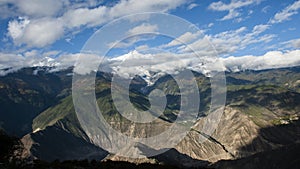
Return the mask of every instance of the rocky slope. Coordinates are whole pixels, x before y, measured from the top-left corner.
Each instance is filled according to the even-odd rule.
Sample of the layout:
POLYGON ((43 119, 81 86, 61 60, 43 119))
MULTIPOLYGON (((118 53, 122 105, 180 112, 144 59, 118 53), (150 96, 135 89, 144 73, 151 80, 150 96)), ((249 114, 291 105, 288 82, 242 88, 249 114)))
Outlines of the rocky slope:
MULTIPOLYGON (((266 153, 272 155, 270 152, 290 151, 292 146, 298 144, 300 140, 300 135, 298 119, 300 115, 300 88, 299 84, 300 76, 300 67, 279 69, 259 71, 249 71, 226 74, 227 82, 227 97, 226 106, 218 126, 211 136, 201 130, 210 102, 210 83, 208 78, 200 75, 196 75, 201 98, 201 111, 199 120, 182 141, 174 148, 161 155, 142 159, 129 159, 108 153, 93 144, 93 140, 90 139, 80 126, 74 110, 72 99, 68 94, 62 94, 69 87, 61 88, 52 96, 58 100, 53 104, 47 104, 44 109, 33 121, 32 132, 23 137, 22 141, 26 148, 22 156, 37 158, 50 161, 57 159, 101 159, 141 163, 145 162, 174 164, 181 167, 206 166, 215 163, 212 167, 218 167, 233 165, 239 166, 251 159, 259 157, 266 153), (238 162, 220 162, 220 160, 233 160, 238 162)), ((140 78, 136 79, 130 89, 130 98, 137 109, 149 109, 149 103, 147 94, 155 88, 162 88, 167 95, 168 103, 164 114, 152 124, 136 124, 122 117, 116 110, 110 94, 110 75, 99 75, 96 82, 96 94, 99 107, 103 110, 103 114, 108 123, 116 130, 131 136, 141 137, 155 135, 167 129, 176 118, 179 109, 180 97, 178 97, 178 87, 170 77, 166 76, 162 77, 152 86, 147 87, 145 82, 140 78)), ((143 151, 144 146, 137 146, 139 151, 143 151)), ((64 78, 63 82, 68 81, 64 78)))

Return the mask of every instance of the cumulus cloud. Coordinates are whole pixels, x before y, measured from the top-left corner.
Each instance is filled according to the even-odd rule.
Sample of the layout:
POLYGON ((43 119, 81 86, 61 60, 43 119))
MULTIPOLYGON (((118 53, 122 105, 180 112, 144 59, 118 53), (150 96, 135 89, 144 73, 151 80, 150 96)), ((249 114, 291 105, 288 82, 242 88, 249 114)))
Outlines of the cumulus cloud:
POLYGON ((26 18, 20 17, 19 16, 18 20, 14 20, 9 22, 8 25, 8 33, 13 39, 17 41, 18 39, 22 38, 22 37, 24 33, 24 31, 26 27, 30 22, 31 21, 26 18))
POLYGON ((36 17, 44 17, 55 16, 59 14, 60 10, 62 10, 64 3, 64 1, 60 0, 15 0, 15 3, 19 11, 20 12, 25 15, 27 16, 36 17))
POLYGON ((228 70, 236 71, 247 70, 245 69, 258 70, 288 67, 299 66, 300 64, 300 59, 299 54, 300 56, 300 50, 295 50, 291 51, 284 52, 278 51, 271 51, 261 56, 255 56, 251 55, 239 57, 230 57, 222 59, 224 63, 224 64, 228 70))
MULTIPOLYGON (((10 2, 3 2, 0 6, 7 5, 9 3, 19 10, 15 14, 21 16, 27 16, 9 21, 8 34, 13 40, 16 45, 24 44, 30 47, 43 47, 53 43, 57 40, 62 38, 66 34, 76 32, 81 29, 88 27, 93 27, 98 26, 118 17, 134 13, 145 12, 166 12, 188 2, 181 0, 146 0, 142 1, 138 0, 122 0, 110 6, 100 5, 94 5, 102 2, 100 1, 91 0, 85 3, 71 3, 67 1, 63 1, 55 2, 58 0, 14 0, 10 2), (61 10, 64 6, 65 11, 61 10)), ((150 28, 149 26, 144 28, 150 28)))
POLYGON ((222 18, 219 20, 227 20, 239 17, 242 14, 237 10, 243 7, 248 6, 254 4, 258 4, 262 1, 260 0, 231 0, 231 2, 227 4, 221 1, 211 3, 208 8, 208 9, 216 11, 228 11, 228 14, 226 15, 222 18))
POLYGON ((101 0, 96 0, 76 1, 74 4, 74 1, 66 0, 1 0, 0 3, 0 13, 2 18, 8 18, 16 16, 27 16, 31 18, 50 17, 57 17, 62 15, 66 9, 92 8, 93 8, 104 2, 101 0))
POLYGON ((45 18, 32 20, 32 21, 26 18, 20 18, 17 20, 13 20, 9 22, 8 27, 8 32, 9 34, 17 45, 26 44, 31 47, 42 47, 51 44, 61 37, 64 33, 63 22, 60 20, 53 19, 49 18, 45 18))
POLYGON ((300 9, 300 0, 297 1, 283 9, 281 12, 276 13, 274 17, 270 20, 270 23, 280 23, 290 19, 290 17, 296 14, 298 14, 298 10, 300 9))

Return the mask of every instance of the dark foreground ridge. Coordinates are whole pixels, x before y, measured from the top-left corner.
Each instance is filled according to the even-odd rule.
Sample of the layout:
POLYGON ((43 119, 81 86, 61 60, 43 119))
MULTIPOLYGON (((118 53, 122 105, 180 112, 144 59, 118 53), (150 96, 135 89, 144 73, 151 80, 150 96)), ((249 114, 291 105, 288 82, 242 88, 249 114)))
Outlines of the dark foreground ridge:
POLYGON ((180 169, 174 166, 173 166, 154 164, 145 163, 141 164, 136 164, 127 162, 117 161, 119 162, 113 161, 107 161, 103 162, 94 160, 90 161, 86 160, 72 160, 60 162, 61 161, 56 160, 52 162, 47 162, 39 160, 36 160, 32 162, 34 163, 29 164, 21 163, 18 162, 6 164, 1 164, 0 167, 2 169, 130 169, 134 168, 139 169, 180 169))

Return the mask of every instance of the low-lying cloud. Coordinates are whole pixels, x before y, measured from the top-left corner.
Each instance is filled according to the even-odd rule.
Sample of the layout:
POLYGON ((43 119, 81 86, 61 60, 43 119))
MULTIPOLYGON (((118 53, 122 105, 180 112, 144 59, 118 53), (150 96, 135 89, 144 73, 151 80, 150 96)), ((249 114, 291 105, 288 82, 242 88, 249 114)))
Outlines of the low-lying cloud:
POLYGON ((105 58, 100 56, 89 54, 62 54, 55 58, 52 58, 48 56, 38 57, 39 53, 32 52, 29 54, 18 55, 14 54, 0 53, 0 75, 5 75, 8 73, 27 67, 41 66, 52 67, 52 71, 58 71, 76 65, 78 57, 84 57, 84 62, 82 62, 80 67, 85 69, 76 69, 77 73, 85 74, 95 70, 90 69, 97 66, 95 61, 101 60, 102 66, 98 69, 101 71, 106 71, 118 74, 125 77, 131 77, 135 75, 139 75, 145 78, 150 83, 162 74, 173 74, 183 69, 189 69, 200 72, 207 75, 212 71, 234 71, 234 72, 246 70, 259 70, 277 68, 300 66, 300 50, 292 50, 290 51, 270 51, 261 56, 256 56, 250 55, 238 57, 233 56, 225 58, 201 57, 197 55, 189 53, 183 54, 166 53, 148 54, 144 54, 134 51, 128 53, 114 58, 105 58))

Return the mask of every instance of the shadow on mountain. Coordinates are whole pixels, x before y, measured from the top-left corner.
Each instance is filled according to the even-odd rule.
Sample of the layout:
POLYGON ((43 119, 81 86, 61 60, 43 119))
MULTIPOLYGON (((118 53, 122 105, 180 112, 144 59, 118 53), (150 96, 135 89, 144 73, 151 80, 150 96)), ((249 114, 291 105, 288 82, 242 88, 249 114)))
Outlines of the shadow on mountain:
POLYGON ((253 169, 251 168, 259 169, 270 168, 277 169, 281 169, 298 168, 300 165, 300 120, 292 121, 288 124, 280 125, 261 129, 258 136, 253 140, 251 144, 245 146, 240 148, 240 151, 245 153, 243 154, 250 153, 256 151, 260 151, 260 153, 253 154, 247 157, 235 160, 223 160, 216 163, 212 166, 216 168, 226 168, 237 169, 241 168, 246 169, 253 169))
MULTIPOLYGON (((20 142, 18 138, 16 137, 11 136, 7 135, 7 133, 1 129, 0 130, 0 163, 4 163, 9 160, 9 158, 13 155, 15 150, 17 149, 20 142)), ((1 164, 0 167, 1 169, 1 164)))
POLYGON ((49 107, 58 103, 58 101, 66 95, 69 94, 66 89, 71 87, 72 77, 64 76, 72 70, 67 70, 55 73, 48 73, 46 68, 24 68, 16 72, 11 73, 5 76, 0 76, 0 103, 1 101, 0 110, 0 126, 2 126, 9 135, 15 135, 19 137, 23 136, 31 131, 31 124, 33 119, 38 115, 49 107))
POLYGON ((144 152, 146 154, 152 153, 155 154, 159 154, 150 158, 154 159, 160 163, 160 164, 176 166, 180 168, 206 168, 207 165, 208 167, 209 162, 195 159, 185 154, 180 153, 180 152, 173 148, 170 149, 166 151, 166 149, 155 150, 155 149, 150 148, 147 146, 142 144, 138 144, 137 147, 138 147, 140 151, 144 152), (165 153, 160 153, 163 152, 165 153))
POLYGON ((25 137, 28 141, 32 140, 30 149, 33 156, 39 159, 47 161, 53 161, 57 159, 62 160, 68 160, 79 159, 77 160, 86 159, 96 159, 101 160, 107 156, 108 152, 92 144, 81 138, 77 137, 70 133, 62 129, 55 126, 50 126, 45 130, 30 134, 30 138, 25 137))

